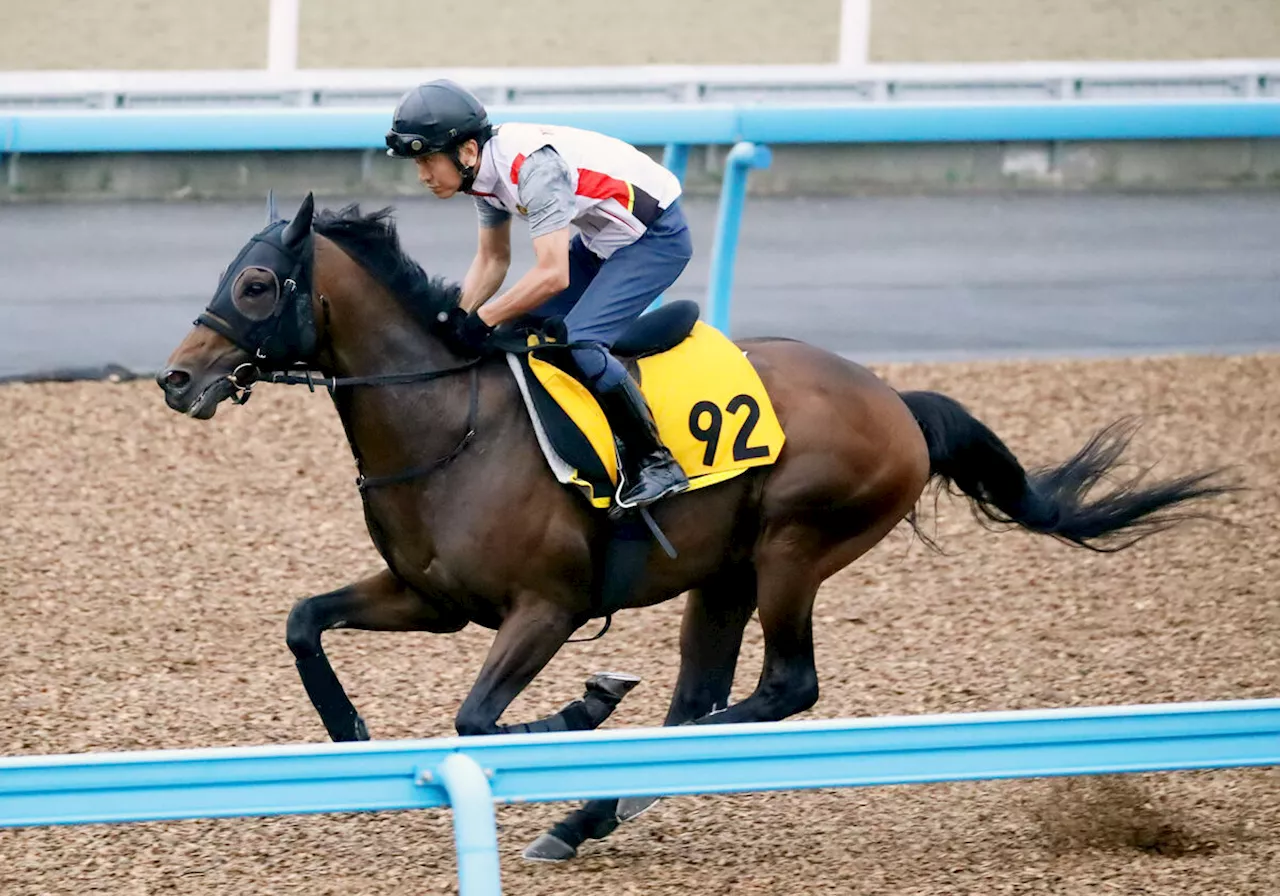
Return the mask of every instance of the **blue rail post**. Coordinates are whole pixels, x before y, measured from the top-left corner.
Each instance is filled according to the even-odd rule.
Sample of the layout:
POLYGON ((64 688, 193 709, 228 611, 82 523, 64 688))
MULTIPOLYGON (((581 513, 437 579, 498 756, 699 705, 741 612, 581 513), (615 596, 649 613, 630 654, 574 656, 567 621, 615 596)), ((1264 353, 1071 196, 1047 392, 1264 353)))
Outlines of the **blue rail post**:
MULTIPOLYGON (((662 161, 662 165, 674 174, 683 187, 687 170, 689 148, 688 144, 678 143, 667 143, 665 147, 662 161)), ((650 311, 662 305, 664 300, 665 296, 660 294, 645 311, 650 311)))
POLYGON ((748 142, 739 142, 730 151, 726 159, 716 230, 713 245, 708 290, 708 314, 710 325, 729 335, 729 307, 738 239, 747 186, 748 169, 764 169, 772 163, 769 147, 748 142))
POLYGON ((442 761, 437 770, 440 782, 446 791, 453 811, 460 896, 501 896, 500 870, 493 796, 484 770, 471 758, 460 753, 452 753, 442 761))
POLYGON ((665 147, 662 163, 665 168, 672 172, 683 185, 686 176, 688 161, 689 145, 680 143, 668 143, 665 147))

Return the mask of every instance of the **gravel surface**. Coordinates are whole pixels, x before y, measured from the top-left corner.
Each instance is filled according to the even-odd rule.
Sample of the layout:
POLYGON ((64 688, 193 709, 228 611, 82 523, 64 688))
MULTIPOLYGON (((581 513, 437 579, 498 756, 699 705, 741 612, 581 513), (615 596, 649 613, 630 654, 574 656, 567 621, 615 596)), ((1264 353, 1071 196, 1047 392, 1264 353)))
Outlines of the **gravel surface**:
MULTIPOLYGON (((299 684, 283 638, 285 617, 294 599, 340 586, 379 565, 362 525, 352 462, 328 400, 301 390, 264 388, 249 408, 225 408, 210 425, 177 417, 148 382, 0 386, 0 591, 9 635, 0 641, 0 754, 319 741, 325 735, 299 684)), ((903 529, 824 587, 815 612, 822 699, 807 718, 1277 696, 1280 681, 1280 355, 1242 357, 884 366, 878 369, 900 388, 939 388, 967 403, 1030 465, 1062 459, 1096 428, 1127 413, 1144 415, 1133 458, 1167 474, 1230 463, 1252 488, 1217 505, 1225 523, 1194 523, 1117 555, 1093 554, 1021 533, 988 533, 958 501, 925 502, 926 528, 946 553, 932 553, 903 529)), ((518 850, 565 809, 564 805, 500 808, 504 882, 509 893, 1260 894, 1280 892, 1280 770, 1259 769, 1041 781, 991 782, 668 800, 566 866, 522 864, 518 850)), ((0 831, 0 894, 390 894, 454 891, 453 837, 446 811, 0 831)), ((482 659, 490 634, 475 628, 450 636, 337 632, 326 636, 332 658, 376 738, 444 735, 482 659)), ((515 705, 507 720, 542 715, 577 695, 587 673, 622 668, 646 678, 608 724, 637 725, 660 722, 675 676, 680 602, 621 615, 603 641, 568 647, 515 705)), ((761 663, 759 628, 750 627, 735 694, 748 692, 761 663)))

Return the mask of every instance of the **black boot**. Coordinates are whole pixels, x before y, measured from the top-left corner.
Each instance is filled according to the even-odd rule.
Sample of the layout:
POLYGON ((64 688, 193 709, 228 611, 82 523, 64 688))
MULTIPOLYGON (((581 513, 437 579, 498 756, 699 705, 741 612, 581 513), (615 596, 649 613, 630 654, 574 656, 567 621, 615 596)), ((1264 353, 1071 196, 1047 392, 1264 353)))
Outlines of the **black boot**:
POLYGON ((609 389, 596 391, 600 404, 621 444, 620 451, 624 481, 616 502, 624 509, 646 506, 662 498, 687 490, 689 483, 686 474, 670 452, 662 443, 646 400, 634 380, 628 375, 621 383, 609 389))

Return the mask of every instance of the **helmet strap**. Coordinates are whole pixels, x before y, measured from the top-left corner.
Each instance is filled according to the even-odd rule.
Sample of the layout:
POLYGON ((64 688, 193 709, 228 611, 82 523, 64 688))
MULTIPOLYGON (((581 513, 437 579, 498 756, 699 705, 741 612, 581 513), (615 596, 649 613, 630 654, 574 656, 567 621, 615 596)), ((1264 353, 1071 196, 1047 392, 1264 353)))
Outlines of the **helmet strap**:
POLYGON ((460 160, 459 149, 456 145, 450 151, 449 156, 453 162, 462 179, 460 190, 463 192, 470 193, 475 181, 477 174, 476 169, 479 163, 479 157, 477 157, 477 164, 470 166, 464 166, 460 160))
POLYGON ((476 178, 475 166, 465 166, 461 163, 455 150, 451 155, 451 157, 461 177, 461 184, 460 188, 462 192, 470 193, 476 178))

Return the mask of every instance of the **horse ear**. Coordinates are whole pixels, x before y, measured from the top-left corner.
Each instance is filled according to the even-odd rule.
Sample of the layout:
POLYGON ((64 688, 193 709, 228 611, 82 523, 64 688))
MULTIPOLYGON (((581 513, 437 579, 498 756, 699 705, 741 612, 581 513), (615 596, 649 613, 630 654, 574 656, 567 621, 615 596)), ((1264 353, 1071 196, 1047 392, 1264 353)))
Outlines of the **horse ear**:
POLYGON ((272 224, 281 219, 280 217, 274 192, 269 190, 267 201, 267 225, 272 224))
POLYGON ((295 245, 301 242, 311 231, 314 208, 314 198, 311 192, 303 201, 297 213, 285 229, 282 235, 283 242, 287 245, 295 245))

